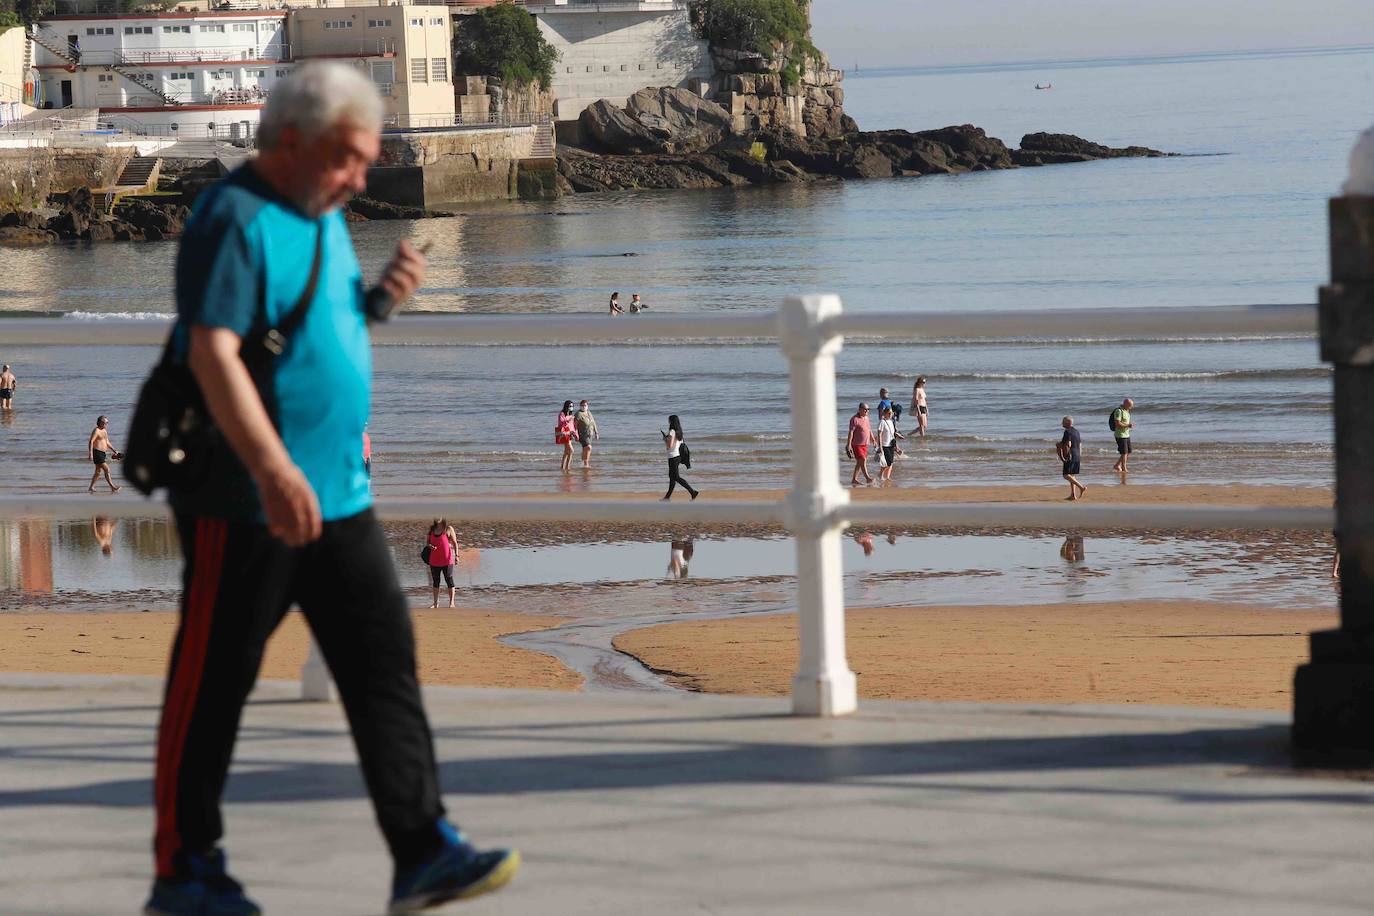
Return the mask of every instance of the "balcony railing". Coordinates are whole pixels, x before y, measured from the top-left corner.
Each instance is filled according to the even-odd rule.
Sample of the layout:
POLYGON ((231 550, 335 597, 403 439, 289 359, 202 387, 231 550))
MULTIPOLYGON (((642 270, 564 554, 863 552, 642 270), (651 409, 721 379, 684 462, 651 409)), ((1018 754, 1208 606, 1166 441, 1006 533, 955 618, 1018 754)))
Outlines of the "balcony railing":
POLYGON ((281 61, 290 59, 290 47, 273 45, 265 48, 246 49, 242 48, 212 48, 178 49, 151 51, 86 51, 81 53, 80 64, 84 66, 102 66, 181 63, 212 63, 246 61, 281 61))
MULTIPOLYGON (((940 503, 852 503, 839 478, 835 357, 847 335, 982 339, 1026 336, 1177 337, 1316 333, 1316 309, 1311 306, 1083 310, 1043 312, 844 314, 837 296, 811 296, 786 300, 779 312, 747 315, 654 315, 627 322, 585 317, 404 317, 373 329, 375 345, 532 343, 553 344, 718 338, 776 339, 789 363, 793 484, 784 500, 669 503, 603 499, 534 498, 526 500, 454 498, 378 499, 378 514, 391 519, 444 517, 468 522, 557 521, 720 525, 783 524, 795 539, 801 663, 793 682, 793 711, 800 715, 841 715, 857 708, 857 685, 845 655, 842 530, 851 523, 892 526, 1043 527, 1064 531, 1110 528, 1117 530, 1333 530, 1333 510, 1065 505, 1008 505, 940 503)), ((3 322, 10 347, 40 344, 160 345, 169 329, 164 322, 13 319, 3 322)), ((71 517, 92 512, 91 497, 10 497, 0 497, 0 517, 71 517)), ((108 517, 146 517, 151 510, 145 502, 125 498, 99 501, 97 511, 108 517)), ((319 695, 323 667, 309 661, 303 679, 308 694, 319 695)))
POLYGON ((390 132, 491 127, 526 127, 536 125, 551 124, 551 115, 546 112, 519 112, 512 114, 490 114, 478 117, 465 117, 461 113, 439 114, 393 115, 384 118, 384 129, 390 132))

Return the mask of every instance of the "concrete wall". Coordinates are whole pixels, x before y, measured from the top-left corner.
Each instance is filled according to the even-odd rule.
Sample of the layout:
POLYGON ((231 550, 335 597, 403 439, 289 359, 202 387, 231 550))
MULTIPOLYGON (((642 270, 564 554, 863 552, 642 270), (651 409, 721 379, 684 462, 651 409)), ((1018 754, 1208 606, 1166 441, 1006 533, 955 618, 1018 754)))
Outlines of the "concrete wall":
POLYGON ((553 90, 558 99, 555 116, 560 120, 575 120, 587 106, 604 97, 622 106, 628 97, 640 89, 650 86, 688 87, 689 80, 712 78, 713 69, 707 43, 693 35, 685 4, 650 2, 624 9, 566 6, 529 6, 543 35, 563 56, 555 67, 553 90))
POLYGON ((433 206, 450 203, 514 198, 516 194, 519 161, 532 157, 536 128, 532 127, 512 127, 384 135, 381 157, 368 173, 368 196, 388 202, 410 206, 433 206))
POLYGON ((0 33, 0 102, 23 102, 23 87, 25 79, 24 65, 24 56, 26 40, 24 30, 19 26, 0 33))
POLYGON ((0 149, 0 212, 18 208, 29 208, 42 205, 50 194, 69 190, 75 187, 98 187, 112 185, 125 165, 135 154, 133 147, 92 149, 59 147, 8 148, 0 149))

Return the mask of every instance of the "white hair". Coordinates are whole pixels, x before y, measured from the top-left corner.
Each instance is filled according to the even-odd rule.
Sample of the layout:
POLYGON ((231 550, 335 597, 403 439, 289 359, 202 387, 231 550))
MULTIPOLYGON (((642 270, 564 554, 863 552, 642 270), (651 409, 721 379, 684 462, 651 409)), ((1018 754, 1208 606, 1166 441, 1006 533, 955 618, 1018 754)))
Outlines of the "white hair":
POLYGON ((274 86, 262 115, 258 133, 259 147, 272 150, 280 140, 281 131, 289 125, 308 137, 315 137, 343 122, 365 128, 380 129, 383 116, 383 101, 374 83, 359 70, 337 62, 312 62, 296 67, 289 77, 274 86))

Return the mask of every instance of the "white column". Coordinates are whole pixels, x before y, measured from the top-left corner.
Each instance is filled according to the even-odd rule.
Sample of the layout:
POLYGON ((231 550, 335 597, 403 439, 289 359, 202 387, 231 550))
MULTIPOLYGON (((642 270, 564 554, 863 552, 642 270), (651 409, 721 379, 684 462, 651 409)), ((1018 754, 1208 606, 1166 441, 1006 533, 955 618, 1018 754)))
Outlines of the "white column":
POLYGON ((857 709, 857 679, 846 663, 841 548, 842 523, 835 518, 838 509, 848 504, 849 496, 839 483, 834 356, 842 347, 842 338, 823 327, 826 320, 839 315, 842 309, 838 296, 828 295, 787 299, 779 314, 779 342, 789 361, 792 406, 793 486, 787 501, 788 526, 797 542, 800 667, 793 680, 793 713, 800 716, 837 716, 857 709))
POLYGON ((327 702, 336 699, 336 691, 321 651, 312 634, 307 659, 301 671, 302 700, 327 702))

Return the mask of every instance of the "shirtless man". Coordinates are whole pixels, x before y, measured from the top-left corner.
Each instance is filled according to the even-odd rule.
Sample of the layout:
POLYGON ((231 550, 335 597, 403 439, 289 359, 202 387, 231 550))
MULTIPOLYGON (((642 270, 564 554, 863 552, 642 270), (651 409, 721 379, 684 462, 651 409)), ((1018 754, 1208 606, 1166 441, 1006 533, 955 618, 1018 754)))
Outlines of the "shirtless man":
POLYGON ((123 454, 115 450, 110 441, 107 429, 108 418, 103 415, 97 418, 96 425, 92 432, 88 441, 88 458, 96 466, 87 492, 92 493, 102 473, 112 492, 118 492, 121 488, 112 482, 107 459, 111 457, 119 461, 123 454))
POLYGON ((4 364, 0 372, 0 410, 11 410, 13 392, 17 385, 17 379, 11 370, 9 364, 4 364))

